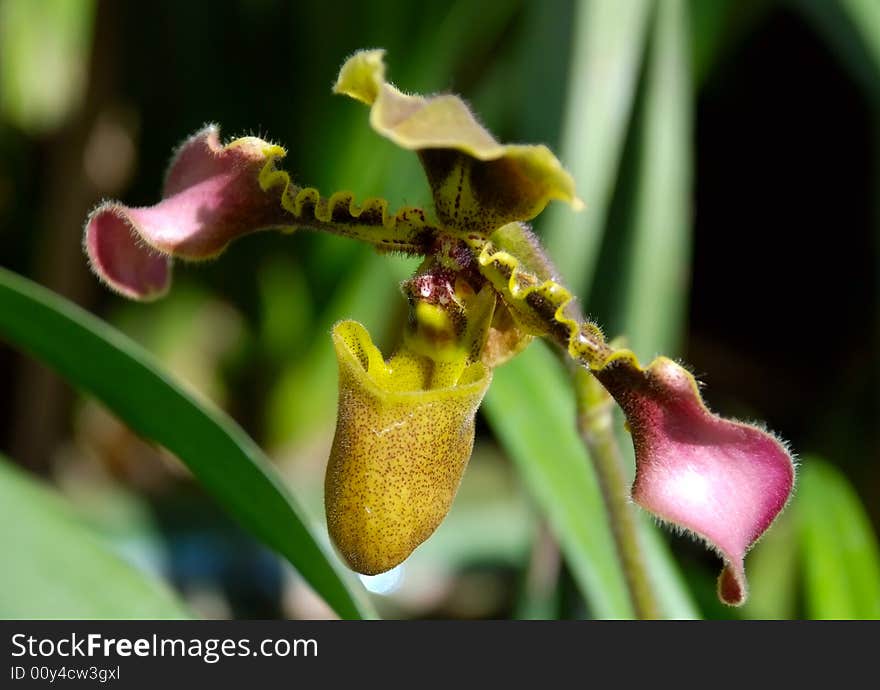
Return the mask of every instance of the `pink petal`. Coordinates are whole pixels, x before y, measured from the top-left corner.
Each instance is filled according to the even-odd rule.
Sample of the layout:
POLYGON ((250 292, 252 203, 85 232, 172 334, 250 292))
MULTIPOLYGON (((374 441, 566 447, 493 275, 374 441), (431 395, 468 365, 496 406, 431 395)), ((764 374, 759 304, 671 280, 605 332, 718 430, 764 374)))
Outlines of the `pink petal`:
POLYGON ((636 503, 666 521, 673 523, 702 537, 718 550, 726 562, 719 581, 719 597, 726 603, 739 606, 746 600, 747 588, 743 562, 746 552, 769 527, 791 496, 794 478, 794 467, 788 451, 774 436, 751 425, 724 419, 710 412, 703 403, 695 380, 685 369, 667 358, 659 358, 643 371, 628 352, 595 374, 623 408, 633 439, 637 465, 632 494, 636 503))
POLYGON ((84 243, 93 271, 113 289, 132 299, 153 299, 165 293, 170 283, 171 256, 198 261, 216 256, 234 239, 249 232, 285 224, 288 219, 277 193, 271 194, 260 188, 259 177, 261 170, 279 154, 279 149, 253 137, 239 139, 225 146, 220 145, 218 128, 209 126, 187 140, 177 151, 168 172, 162 201, 152 207, 130 208, 116 202, 106 202, 91 212, 86 224, 84 243))

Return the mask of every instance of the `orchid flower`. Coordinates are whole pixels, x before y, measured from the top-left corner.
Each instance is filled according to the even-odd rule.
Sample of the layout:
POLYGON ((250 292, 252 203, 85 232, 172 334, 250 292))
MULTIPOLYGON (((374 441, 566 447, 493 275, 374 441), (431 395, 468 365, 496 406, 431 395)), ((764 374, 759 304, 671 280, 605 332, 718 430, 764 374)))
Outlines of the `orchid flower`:
POLYGON ((363 326, 350 320, 338 323, 331 332, 340 370, 337 427, 326 474, 325 503, 329 533, 343 558, 359 573, 376 574, 398 565, 436 529, 449 510, 474 445, 474 418, 495 368, 523 349, 533 337, 547 338, 578 364, 589 370, 623 409, 633 441, 637 466, 631 499, 652 514, 705 540, 724 559, 718 594, 725 603, 738 606, 747 596, 743 557, 785 506, 793 488, 794 466, 786 445, 760 427, 717 417, 704 405, 695 379, 685 368, 664 356, 643 367, 632 352, 608 344, 598 326, 587 320, 526 224, 555 199, 581 209, 572 178, 546 146, 499 144, 456 95, 408 96, 386 81, 383 50, 356 52, 343 66, 333 90, 367 104, 372 129, 401 147, 417 152, 433 195, 433 213, 409 206, 392 213, 386 200, 371 198, 358 205, 349 191, 324 197, 314 188, 296 186, 278 164, 285 154, 283 147, 250 136, 222 145, 217 127, 209 126, 191 137, 177 150, 168 172, 161 202, 149 208, 130 208, 116 202, 102 203, 86 220, 84 246, 93 270, 109 287, 127 297, 146 301, 164 295, 171 282, 172 258, 195 261, 216 257, 238 236, 261 229, 313 229, 366 241, 380 251, 422 256, 425 260, 402 288, 410 307, 410 318, 398 350, 385 359, 363 326))

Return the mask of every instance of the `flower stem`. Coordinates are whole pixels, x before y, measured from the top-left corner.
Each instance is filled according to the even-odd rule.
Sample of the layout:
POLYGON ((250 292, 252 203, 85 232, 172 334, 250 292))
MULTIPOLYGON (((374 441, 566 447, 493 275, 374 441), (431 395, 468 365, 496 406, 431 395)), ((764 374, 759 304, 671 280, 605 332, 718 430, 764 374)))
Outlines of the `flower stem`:
POLYGON ((604 500, 616 547, 636 617, 640 619, 656 619, 660 617, 659 607, 650 583, 642 553, 635 513, 630 503, 619 449, 613 427, 613 400, 593 375, 583 367, 571 366, 576 393, 578 429, 595 469, 604 500))

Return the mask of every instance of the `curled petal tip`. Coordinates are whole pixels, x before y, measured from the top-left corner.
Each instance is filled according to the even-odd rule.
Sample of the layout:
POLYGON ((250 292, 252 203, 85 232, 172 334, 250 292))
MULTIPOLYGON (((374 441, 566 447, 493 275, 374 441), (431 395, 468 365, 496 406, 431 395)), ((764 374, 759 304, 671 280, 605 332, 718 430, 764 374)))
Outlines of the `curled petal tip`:
POLYGON ((333 93, 346 95, 367 105, 372 105, 379 95, 379 91, 385 79, 384 49, 359 50, 348 58, 341 68, 336 82, 333 87, 333 93))
POLYGON ((277 158, 283 156, 284 150, 254 137, 242 138, 221 146, 218 127, 209 125, 185 141, 177 150, 166 175, 163 200, 151 207, 131 208, 116 202, 101 204, 87 219, 84 236, 84 246, 94 272, 112 288, 126 297, 143 300, 154 299, 165 293, 170 283, 171 257, 198 260, 217 256, 234 238, 252 231, 284 224, 288 218, 276 195, 263 190, 260 183, 260 173, 277 158))
POLYGON ((84 234, 84 246, 92 271, 113 290, 130 299, 148 301, 162 297, 169 289, 171 278, 171 261, 169 257, 159 253, 140 241, 135 222, 129 214, 129 209, 117 203, 109 202, 97 207, 89 216, 86 222, 84 234))
POLYGON ((653 514, 704 539, 720 553, 726 564, 719 580, 719 597, 727 604, 740 606, 746 599, 747 587, 743 563, 746 553, 768 528, 787 503, 793 487, 794 465, 787 449, 774 436, 752 425, 724 419, 710 412, 701 399, 696 381, 686 369, 666 358, 659 358, 643 370, 631 354, 623 352, 595 374, 624 409, 636 453, 636 477, 632 491, 634 501, 653 514))

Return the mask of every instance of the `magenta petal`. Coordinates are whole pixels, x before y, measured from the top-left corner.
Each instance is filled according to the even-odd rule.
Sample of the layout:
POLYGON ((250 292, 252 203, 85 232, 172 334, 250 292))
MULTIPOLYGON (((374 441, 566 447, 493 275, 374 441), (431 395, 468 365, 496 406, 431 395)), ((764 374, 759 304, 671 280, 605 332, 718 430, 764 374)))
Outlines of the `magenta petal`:
POLYGON ((739 606, 746 600, 747 588, 743 562, 746 552, 767 529, 788 501, 794 482, 794 467, 788 451, 774 436, 754 426, 724 419, 710 412, 703 403, 695 380, 685 369, 667 358, 658 358, 644 371, 631 355, 626 352, 596 374, 623 409, 632 435, 636 456, 636 477, 632 492, 635 502, 660 518, 690 531, 706 540, 719 551, 726 563, 719 580, 719 596, 726 603, 739 606))
POLYGON ((107 203, 97 208, 90 216, 86 224, 85 247, 93 271, 112 288, 124 296, 133 299, 147 300, 157 298, 166 293, 170 283, 171 258, 159 253, 137 240, 137 231, 129 219, 130 209, 115 203, 107 203))
POLYGON ((151 207, 131 208, 115 202, 104 203, 91 213, 86 223, 84 244, 93 270, 112 288, 132 299, 151 299, 164 294, 170 282, 170 257, 198 260, 216 256, 235 238, 249 232, 285 224, 289 220, 277 194, 270 194, 261 188, 258 175, 267 165, 284 154, 283 150, 253 137, 239 139, 225 146, 220 145, 218 128, 210 125, 187 140, 177 151, 167 174, 163 200, 151 207))

